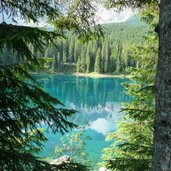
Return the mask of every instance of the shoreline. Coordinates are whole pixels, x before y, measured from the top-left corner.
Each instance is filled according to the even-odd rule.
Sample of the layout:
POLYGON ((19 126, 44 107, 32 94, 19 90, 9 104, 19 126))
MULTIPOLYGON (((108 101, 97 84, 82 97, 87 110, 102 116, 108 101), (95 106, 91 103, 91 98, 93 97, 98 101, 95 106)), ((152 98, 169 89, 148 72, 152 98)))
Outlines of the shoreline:
POLYGON ((127 74, 106 74, 92 73, 72 73, 70 74, 78 77, 83 77, 98 78, 131 78, 131 75, 127 74))
POLYGON ((73 73, 57 72, 47 72, 41 71, 43 72, 35 72, 30 74, 53 74, 66 75, 70 75, 78 77, 82 77, 97 78, 130 78, 133 77, 129 74, 101 74, 93 72, 91 73, 79 73, 77 72, 73 73))

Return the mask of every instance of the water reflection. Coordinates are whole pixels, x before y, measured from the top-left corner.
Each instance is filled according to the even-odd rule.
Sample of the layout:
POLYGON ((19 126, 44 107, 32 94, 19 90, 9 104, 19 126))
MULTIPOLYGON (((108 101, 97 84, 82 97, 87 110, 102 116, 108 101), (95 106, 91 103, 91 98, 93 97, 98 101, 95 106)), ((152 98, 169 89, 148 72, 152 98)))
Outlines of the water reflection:
POLYGON ((106 102, 123 102, 130 101, 130 98, 123 93, 125 89, 120 85, 123 83, 129 80, 125 79, 115 78, 100 78, 96 79, 84 77, 78 77, 66 75, 54 75, 40 74, 42 75, 37 75, 35 76, 39 81, 44 89, 49 92, 52 96, 58 97, 59 99, 60 100, 66 104, 68 102, 75 104, 77 106, 86 105, 90 107, 93 107, 99 105, 105 106, 106 102))
MULTIPOLYGON (((87 142, 87 148, 90 153, 90 156, 93 161, 99 161, 101 150, 108 144, 105 142, 105 138, 108 133, 117 129, 116 123, 122 119, 123 114, 119 113, 122 102, 128 102, 131 100, 130 97, 125 94, 123 86, 121 84, 128 81, 128 79, 112 78, 103 78, 95 79, 84 77, 78 77, 66 75, 43 74, 35 75, 34 76, 41 84, 44 89, 53 96, 56 97, 65 104, 67 108, 77 109, 77 114, 72 116, 71 120, 76 123, 80 125, 86 125, 86 130, 85 134, 92 137, 94 139, 90 142, 87 142)), ((59 139, 61 135, 55 135, 50 133, 46 135, 49 139, 45 146, 43 153, 46 157, 51 154, 56 144, 59 143, 59 139)))
MULTIPOLYGON (((107 103, 103 106, 99 104, 99 105, 93 107, 86 104, 85 105, 81 104, 80 106, 76 106, 72 103, 67 104, 66 106, 69 108, 75 109, 80 112, 76 113, 78 114, 72 116, 71 120, 76 122, 74 123, 79 123, 79 125, 83 125, 88 123, 92 124, 91 123, 95 121, 99 118, 103 118, 107 120, 112 122, 114 125, 114 122, 118 122, 118 121, 122 120, 123 113, 120 113, 121 103, 111 102, 105 102, 107 103)), ((106 122, 105 124, 107 124, 106 122)))
POLYGON ((101 133, 105 136, 109 133, 117 129, 115 128, 117 127, 114 127, 113 121, 108 120, 103 118, 98 118, 98 119, 91 123, 89 128, 98 132, 99 133, 101 133))

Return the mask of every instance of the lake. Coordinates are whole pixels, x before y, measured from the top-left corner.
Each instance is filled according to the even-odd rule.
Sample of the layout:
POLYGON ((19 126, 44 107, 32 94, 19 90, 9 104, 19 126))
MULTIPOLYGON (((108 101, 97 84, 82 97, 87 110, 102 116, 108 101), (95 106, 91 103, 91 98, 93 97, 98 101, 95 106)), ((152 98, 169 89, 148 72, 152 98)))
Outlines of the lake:
MULTIPOLYGON (((95 163, 99 162, 101 157, 102 149, 108 146, 111 142, 105 142, 105 139, 108 133, 112 132, 117 130, 117 125, 122 119, 123 114, 119 112, 121 107, 121 104, 125 102, 130 102, 131 98, 127 95, 126 96, 124 88, 121 84, 130 80, 123 78, 99 78, 79 77, 68 75, 46 74, 38 74, 33 76, 39 81, 46 92, 57 98, 66 105, 67 108, 77 109, 77 114, 72 117, 72 121, 76 123, 80 126, 85 125, 85 135, 91 137, 92 139, 86 142, 86 149, 88 152, 91 160, 95 163)), ((60 134, 53 134, 49 132, 46 135, 48 140, 45 144, 43 151, 41 155, 45 157, 49 157, 54 150, 55 146, 61 142, 59 140, 61 136, 60 134)), ((72 131, 78 131, 77 129, 72 131)))

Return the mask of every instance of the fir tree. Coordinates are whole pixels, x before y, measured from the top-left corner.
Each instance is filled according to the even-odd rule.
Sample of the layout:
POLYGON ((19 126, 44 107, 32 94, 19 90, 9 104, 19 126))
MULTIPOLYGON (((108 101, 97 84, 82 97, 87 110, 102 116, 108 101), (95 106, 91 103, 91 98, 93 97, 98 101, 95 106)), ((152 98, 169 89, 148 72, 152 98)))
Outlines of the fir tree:
MULTIPOLYGON (((109 134, 106 140, 115 140, 113 144, 109 147, 105 149, 103 157, 107 161, 106 167, 117 170, 126 171, 147 170, 151 170, 152 166, 152 155, 153 135, 154 113, 155 102, 154 93, 154 88, 155 78, 157 59, 157 44, 157 35, 154 33, 146 38, 146 42, 144 46, 139 46, 133 49, 131 55, 134 60, 139 61, 140 65, 139 68, 135 67, 132 72, 132 82, 128 84, 125 84, 128 93, 133 97, 133 101, 129 104, 125 104, 122 109, 123 112, 125 112, 125 120, 119 124, 119 128, 117 132, 109 134)), ((154 20, 157 16, 153 16, 154 20)))
POLYGON ((110 60, 109 55, 109 51, 108 40, 105 44, 105 54, 104 52, 105 56, 104 69, 104 71, 105 73, 109 71, 109 62, 110 60))
POLYGON ((118 50, 117 54, 116 65, 116 72, 119 73, 122 71, 122 64, 121 60, 122 52, 122 43, 120 42, 118 42, 118 47, 117 52, 118 50))
POLYGON ((72 40, 69 45, 68 59, 68 62, 73 63, 74 61, 74 43, 72 39, 70 40, 72 40))
POLYGON ((94 70, 95 72, 100 73, 101 71, 101 51, 99 47, 96 53, 96 57, 95 59, 94 70))
POLYGON ((90 71, 91 64, 90 55, 90 47, 88 43, 86 54, 86 72, 89 73, 90 71))
POLYGON ((105 71, 104 67, 105 63, 105 51, 106 47, 105 43, 102 44, 101 55, 101 72, 104 73, 105 71))
POLYGON ((80 57, 77 61, 77 72, 79 73, 80 72, 81 64, 80 57))
POLYGON ((80 63, 80 71, 84 73, 86 72, 86 65, 85 52, 85 47, 83 46, 81 50, 80 63))
MULTIPOLYGON (((58 63, 59 59, 57 58, 60 56, 56 56, 54 53, 52 64, 52 70, 54 73, 57 68, 58 63)), ((58 53, 58 55, 59 55, 59 54, 58 53)))
MULTIPOLYGON (((36 58, 29 48, 30 45, 35 48, 36 52, 42 50, 46 46, 50 46, 49 43, 54 44, 53 40, 63 36, 63 29, 67 28, 68 29, 74 28, 74 32, 80 32, 79 36, 87 39, 96 33, 100 36, 101 30, 97 25, 91 31, 90 26, 90 13, 94 10, 90 5, 88 1, 84 2, 80 1, 78 5, 76 1, 69 5, 66 5, 68 14, 69 15, 63 14, 58 2, 51 1, 32 1, 14 0, 12 1, 1 1, 0 6, 0 12, 2 15, 3 21, 0 25, 0 48, 2 53, 2 49, 6 48, 10 53, 11 51, 10 57, 14 58, 13 54, 17 55, 18 59, 21 59, 20 63, 10 64, 5 64, 2 60, 0 67, 0 116, 0 154, 0 170, 49 170, 60 169, 75 170, 85 170, 85 168, 79 164, 75 163, 62 164, 57 166, 47 163, 34 155, 41 150, 42 146, 41 141, 47 140, 45 136, 38 128, 43 123, 47 125, 54 133, 59 132, 63 133, 76 126, 76 125, 68 121, 68 117, 75 113, 75 111, 66 109, 62 103, 57 99, 52 97, 41 89, 40 86, 31 76, 28 71, 34 71, 38 69, 43 69, 45 60, 36 58), (56 32, 45 31, 41 29, 23 26, 18 26, 5 23, 4 14, 11 18, 14 22, 17 19, 22 19, 28 21, 38 22, 39 18, 46 18, 58 27, 56 32), (77 22, 71 23, 72 14, 70 6, 72 4, 72 10, 74 9, 78 15, 79 20, 76 19, 77 22), (80 10, 83 4, 88 6, 84 10, 80 10)), ((94 21, 92 17, 91 27, 94 21)))

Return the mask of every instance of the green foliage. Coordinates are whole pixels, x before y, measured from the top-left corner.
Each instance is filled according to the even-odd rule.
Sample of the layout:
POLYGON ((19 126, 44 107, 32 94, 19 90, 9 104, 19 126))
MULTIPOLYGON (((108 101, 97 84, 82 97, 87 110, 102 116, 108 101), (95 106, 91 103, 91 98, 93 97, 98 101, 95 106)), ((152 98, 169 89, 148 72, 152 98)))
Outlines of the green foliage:
MULTIPOLYGON (((154 3, 155 1, 153 0, 123 0, 125 1, 121 0, 116 0, 118 1, 112 0, 105 0, 101 1, 103 2, 105 6, 109 8, 114 7, 118 9, 124 9, 126 7, 137 8, 141 8, 148 4, 154 3)), ((157 3, 159 1, 157 0, 156 0, 157 3)))
POLYGON ((58 56, 56 56, 57 54, 53 56, 52 69, 53 73, 55 70, 58 66, 58 56))
MULTIPOLYGON (((43 133, 38 127, 42 126, 42 124, 46 124, 48 128, 54 132, 59 132, 63 133, 76 126, 75 124, 68 121, 68 117, 75 113, 75 111, 66 109, 64 105, 57 99, 46 93, 28 72, 34 72, 39 69, 44 69, 45 63, 51 56, 50 50, 47 50, 45 58, 43 58, 42 51, 45 46, 52 46, 57 47, 53 40, 63 36, 65 27, 60 26, 68 26, 67 29, 72 30, 77 33, 79 37, 85 36, 85 41, 90 36, 97 34, 99 37, 101 34, 101 29, 99 26, 93 27, 94 19, 90 20, 91 13, 94 9, 88 1, 80 1, 74 0, 71 4, 66 1, 64 3, 68 8, 66 11, 58 1, 36 1, 14 0, 10 0, 8 1, 1 1, 0 6, 0 11, 3 21, 0 25, 0 91, 0 157, 0 170, 51 170, 58 169, 63 170, 67 169, 76 170, 85 170, 85 167, 77 163, 72 163, 60 166, 55 166, 41 160, 40 158, 36 157, 36 153, 42 148, 42 141, 47 140, 43 133), (15 22, 19 19, 22 19, 27 22, 31 21, 38 22, 40 17, 41 18, 47 19, 57 26, 56 31, 47 31, 37 28, 23 26, 19 26, 5 23, 5 15, 15 22), (61 20, 68 16, 75 19, 76 22, 72 24, 67 20, 61 20)), ((54 60, 54 64, 61 58, 58 54, 58 58, 54 60)))
POLYGON ((95 64, 94 68, 95 72, 100 73, 101 71, 101 51, 102 50, 98 49, 96 55, 95 64))
POLYGON ((51 18, 50 22, 54 24, 55 26, 56 27, 61 30, 72 30, 81 41, 86 42, 86 41, 91 39, 92 40, 98 37, 104 36, 103 35, 103 30, 100 25, 97 24, 95 20, 96 19, 95 14, 96 16, 96 9, 94 6, 94 5, 91 0, 74 0, 70 2, 64 0, 61 5, 61 12, 63 12, 64 13, 62 17, 54 18, 56 17, 51 18), (67 15, 65 15, 65 12, 67 12, 67 15))
POLYGON ((87 48, 86 55, 86 72, 89 73, 91 68, 91 59, 90 48, 90 44, 87 48))
MULTIPOLYGON (((1 103, 0 112, 1 117, 0 122, 0 128, 1 132, 0 137, 0 146, 1 158, 0 167, 3 171, 4 169, 9 170, 12 168, 15 170, 35 170, 39 168, 39 164, 42 168, 47 165, 48 165, 36 158, 32 153, 38 152, 42 147, 41 141, 47 140, 43 133, 39 131, 38 126, 40 126, 44 123, 54 132, 59 132, 63 133, 69 129, 75 127, 74 124, 67 121, 67 117, 68 117, 76 112, 72 110, 65 109, 63 104, 57 99, 52 97, 41 89, 38 84, 31 76, 28 72, 28 70, 33 72, 35 68, 39 67, 39 65, 33 65, 31 60, 31 56, 27 54, 25 58, 28 56, 31 64, 25 62, 22 64, 0 65, 0 85, 1 83, 0 91, 0 105, 1 103), (30 139, 30 133, 33 135, 30 139), (24 80, 27 79, 27 82, 24 80)), ((41 64, 39 60, 35 59, 33 63, 41 64)), ((22 53, 18 52, 23 55, 25 52, 24 49, 22 53)), ((8 43, 3 46, 7 47, 8 43)))
POLYGON ((60 143, 61 144, 57 146, 56 145, 54 154, 55 158, 58 158, 65 155, 69 156, 74 163, 79 163, 88 166, 90 166, 90 162, 88 153, 85 148, 86 143, 85 142, 86 139, 90 139, 90 137, 85 137, 84 135, 84 131, 80 131, 78 132, 74 132, 67 134, 61 138, 60 143))
POLYGON ((19 57, 24 60, 24 57, 27 62, 31 62, 37 64, 38 64, 38 62, 34 55, 29 48, 28 44, 30 44, 31 43, 34 48, 35 51, 41 51, 41 49, 48 43, 44 43, 50 41, 53 43, 52 39, 56 38, 63 35, 57 33, 44 31, 37 28, 33 28, 24 26, 20 26, 12 25, 13 24, 8 25, 4 23, 3 22, 0 26, 1 31, 0 34, 0 49, 7 48, 7 50, 12 52, 13 53, 17 53, 17 57, 19 57))
MULTIPOLYGON (((133 101, 129 104, 125 104, 122 109, 125 114, 125 121, 123 121, 119 124, 119 128, 117 132, 112 133, 107 136, 107 141, 114 141, 108 148, 104 149, 103 159, 105 160, 104 165, 108 168, 115 170, 128 171, 147 170, 151 170, 152 164, 152 152, 153 136, 154 108, 155 104, 154 95, 154 88, 157 59, 158 48, 157 35, 153 32, 147 37, 144 45, 133 48, 130 55, 131 55, 133 59, 139 62, 138 66, 132 69, 132 74, 131 83, 125 85, 128 94, 133 97, 133 101)), ((148 10, 146 14, 150 14, 149 8, 148 10)), ((155 21, 157 16, 154 16, 155 21)))
POLYGON ((129 53, 129 47, 136 45, 142 45, 144 40, 143 36, 150 28, 148 25, 139 21, 135 24, 130 21, 124 23, 110 24, 103 25, 105 32, 104 39, 101 38, 94 40, 88 42, 83 45, 77 40, 77 35, 67 32, 66 35, 69 39, 58 39, 54 42, 57 44, 57 48, 52 46, 44 49, 44 56, 47 57, 47 52, 51 58, 52 58, 56 50, 60 51, 60 54, 63 54, 63 58, 59 59, 59 67, 55 69, 58 72, 63 72, 63 64, 67 62, 68 63, 72 64, 74 63, 78 65, 74 68, 79 72, 95 72, 95 61, 97 61, 97 49, 101 49, 101 62, 98 64, 101 69, 100 73, 126 73, 129 67, 134 67, 137 63, 130 58, 129 53))

